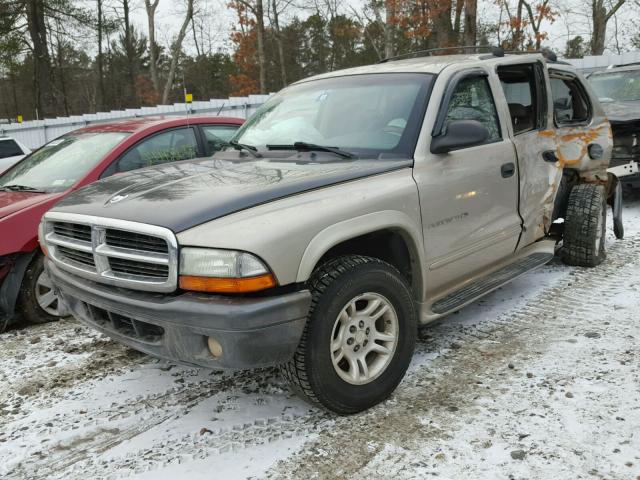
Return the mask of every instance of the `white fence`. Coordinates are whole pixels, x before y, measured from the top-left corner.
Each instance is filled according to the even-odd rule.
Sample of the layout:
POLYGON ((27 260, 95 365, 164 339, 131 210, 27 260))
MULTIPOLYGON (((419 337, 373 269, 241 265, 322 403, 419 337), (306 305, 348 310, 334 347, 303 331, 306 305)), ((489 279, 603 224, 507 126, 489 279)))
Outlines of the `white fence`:
POLYGON ((92 124, 101 123, 138 117, 164 115, 162 116, 185 115, 188 109, 191 115, 203 114, 244 118, 248 118, 267 99, 269 95, 251 95, 247 97, 231 97, 227 99, 214 99, 207 101, 195 101, 189 105, 182 103, 141 108, 64 117, 10 124, 0 124, 0 136, 7 135, 16 139, 32 149, 37 148, 57 137, 73 130, 92 124))
POLYGON ((631 52, 626 52, 619 55, 615 54, 606 54, 598 56, 586 56, 581 59, 567 59, 565 60, 579 69, 588 72, 604 69, 611 65, 621 65, 635 63, 640 63, 640 51, 633 51, 631 52))

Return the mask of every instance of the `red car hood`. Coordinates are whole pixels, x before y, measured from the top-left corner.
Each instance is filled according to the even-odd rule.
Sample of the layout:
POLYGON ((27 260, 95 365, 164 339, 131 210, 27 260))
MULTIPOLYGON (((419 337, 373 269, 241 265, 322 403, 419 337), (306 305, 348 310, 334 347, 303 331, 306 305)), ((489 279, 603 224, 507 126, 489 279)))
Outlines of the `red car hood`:
POLYGON ((40 193, 18 192, 0 192, 0 218, 4 218, 16 212, 61 196, 61 193, 48 193, 44 194, 40 193))

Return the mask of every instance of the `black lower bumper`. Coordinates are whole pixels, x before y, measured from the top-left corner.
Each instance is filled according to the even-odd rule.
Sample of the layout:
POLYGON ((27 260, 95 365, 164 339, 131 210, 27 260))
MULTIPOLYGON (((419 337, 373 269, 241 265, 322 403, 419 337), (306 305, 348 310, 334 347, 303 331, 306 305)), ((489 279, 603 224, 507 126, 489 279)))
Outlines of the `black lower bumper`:
POLYGON ((183 363, 218 369, 240 369, 272 365, 284 362, 292 356, 302 335, 311 299, 309 291, 301 291, 270 297, 253 298, 220 296, 192 293, 170 295, 124 290, 87 281, 63 271, 47 260, 46 267, 64 302, 75 317, 120 342, 151 355, 183 363), (222 355, 215 358, 207 345, 210 336, 222 345, 222 355))

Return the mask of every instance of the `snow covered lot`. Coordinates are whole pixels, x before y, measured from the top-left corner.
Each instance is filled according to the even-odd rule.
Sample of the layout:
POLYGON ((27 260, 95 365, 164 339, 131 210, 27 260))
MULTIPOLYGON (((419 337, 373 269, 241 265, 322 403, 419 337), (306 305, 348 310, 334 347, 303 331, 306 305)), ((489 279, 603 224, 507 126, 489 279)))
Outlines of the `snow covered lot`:
POLYGON ((640 479, 640 195, 634 196, 625 205, 626 240, 620 242, 608 237, 609 258, 597 269, 568 268, 557 261, 514 282, 450 318, 422 329, 413 363, 403 383, 388 401, 364 414, 338 418, 311 408, 288 392, 274 369, 224 374, 161 362, 121 346, 70 319, 54 324, 22 328, 0 335, 0 478, 249 478, 324 478, 577 479, 640 479))

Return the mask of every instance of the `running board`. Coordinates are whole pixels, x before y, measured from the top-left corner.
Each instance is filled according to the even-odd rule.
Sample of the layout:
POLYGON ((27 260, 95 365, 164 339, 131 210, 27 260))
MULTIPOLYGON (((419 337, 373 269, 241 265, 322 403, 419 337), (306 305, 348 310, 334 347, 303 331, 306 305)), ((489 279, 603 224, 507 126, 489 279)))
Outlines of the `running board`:
POLYGON ((431 307, 432 312, 436 314, 444 314, 448 312, 454 311, 474 300, 520 276, 549 262, 555 256, 551 253, 537 252, 527 256, 469 284, 458 290, 434 302, 431 307))

